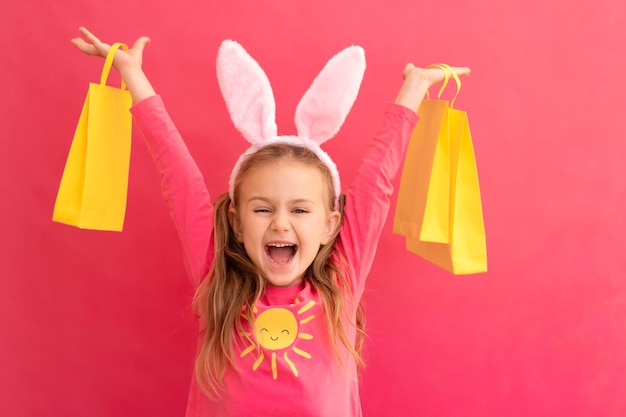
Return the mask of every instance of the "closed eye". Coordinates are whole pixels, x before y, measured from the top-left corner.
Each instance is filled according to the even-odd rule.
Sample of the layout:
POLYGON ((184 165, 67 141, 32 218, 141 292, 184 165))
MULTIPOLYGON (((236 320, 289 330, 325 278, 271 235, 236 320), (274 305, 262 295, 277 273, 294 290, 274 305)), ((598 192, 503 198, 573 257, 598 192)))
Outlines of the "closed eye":
POLYGON ((293 213, 297 214, 308 213, 308 210, 300 208, 296 209, 293 209, 292 212, 293 213))
POLYGON ((283 329, 281 333, 284 333, 289 334, 289 331, 285 329, 284 331, 283 329))

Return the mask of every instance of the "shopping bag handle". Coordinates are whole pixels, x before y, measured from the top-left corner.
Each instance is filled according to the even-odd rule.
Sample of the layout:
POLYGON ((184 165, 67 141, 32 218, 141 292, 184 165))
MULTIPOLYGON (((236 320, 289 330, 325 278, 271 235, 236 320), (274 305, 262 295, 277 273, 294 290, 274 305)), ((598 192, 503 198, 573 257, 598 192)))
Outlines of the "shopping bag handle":
MULTIPOLYGON (((117 42, 113 44, 110 48, 107 54, 102 72, 100 84, 104 86, 107 82, 108 77, 113 61, 116 51, 120 48, 123 50, 127 50, 128 48, 126 44, 117 42)), ((123 90, 127 88, 123 79, 121 81, 121 89, 123 90)))
MULTIPOLYGON (((453 99, 452 99, 450 104, 450 108, 453 108, 456 99, 460 91, 461 87, 461 82, 459 77, 454 71, 451 66, 441 63, 436 64, 431 64, 425 68, 438 68, 444 70, 444 80, 436 98, 440 99, 443 92, 447 86, 450 76, 454 79, 457 87, 457 89, 453 99)), ((428 91, 427 93, 427 99, 428 97, 428 91)))

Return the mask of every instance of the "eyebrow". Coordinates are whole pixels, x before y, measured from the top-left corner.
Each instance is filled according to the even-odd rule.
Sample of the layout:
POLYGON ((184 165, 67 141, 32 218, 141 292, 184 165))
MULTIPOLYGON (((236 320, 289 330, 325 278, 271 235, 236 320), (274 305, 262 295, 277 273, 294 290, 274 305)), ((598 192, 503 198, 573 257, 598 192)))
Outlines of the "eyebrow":
MULTIPOLYGON (((289 204, 301 204, 305 203, 314 204, 314 200, 303 198, 299 198, 292 200, 288 201, 289 204)), ((272 203, 271 199, 265 197, 259 196, 253 196, 247 200, 249 203, 255 201, 255 200, 259 200, 266 203, 272 203)))

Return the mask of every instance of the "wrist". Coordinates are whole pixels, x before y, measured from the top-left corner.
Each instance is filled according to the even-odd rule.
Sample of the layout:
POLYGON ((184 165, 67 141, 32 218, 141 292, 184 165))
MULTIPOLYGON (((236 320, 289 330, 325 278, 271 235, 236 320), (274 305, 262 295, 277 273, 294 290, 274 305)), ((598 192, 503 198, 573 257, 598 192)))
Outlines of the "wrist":
POLYGON ((120 70, 120 74, 126 84, 127 88, 130 91, 134 104, 156 94, 154 89, 143 71, 140 67, 131 67, 120 70))
POLYGON ((143 71, 141 67, 139 65, 139 67, 131 65, 121 65, 115 67, 118 72, 122 78, 126 79, 127 78, 135 78, 142 75, 143 71))

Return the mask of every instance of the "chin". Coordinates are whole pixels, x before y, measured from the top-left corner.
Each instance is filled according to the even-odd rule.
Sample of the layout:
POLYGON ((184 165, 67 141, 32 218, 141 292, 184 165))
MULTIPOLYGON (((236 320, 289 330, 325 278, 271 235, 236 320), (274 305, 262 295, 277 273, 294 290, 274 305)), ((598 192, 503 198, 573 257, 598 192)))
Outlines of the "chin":
POLYGON ((268 285, 275 287, 290 287, 298 285, 303 282, 304 278, 300 277, 301 278, 287 279, 274 279, 266 278, 266 281, 268 285))

